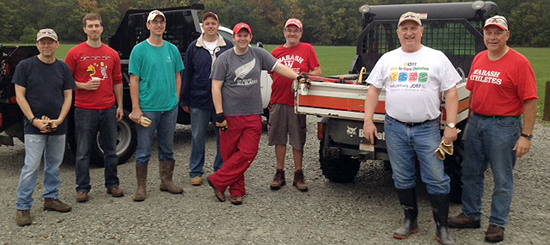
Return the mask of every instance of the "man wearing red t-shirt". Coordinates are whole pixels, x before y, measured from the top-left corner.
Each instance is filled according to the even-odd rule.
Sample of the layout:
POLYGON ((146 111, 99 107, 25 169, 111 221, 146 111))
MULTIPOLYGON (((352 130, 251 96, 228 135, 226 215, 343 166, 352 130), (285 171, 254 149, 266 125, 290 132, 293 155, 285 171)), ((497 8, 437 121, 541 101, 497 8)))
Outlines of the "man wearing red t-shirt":
POLYGON ((75 94, 75 127, 77 148, 75 169, 76 175, 77 192, 76 201, 85 203, 89 198, 88 194, 91 188, 89 171, 90 165, 90 157, 93 146, 94 138, 99 130, 102 146, 104 152, 105 184, 108 193, 115 197, 123 197, 123 192, 119 187, 119 181, 117 174, 118 157, 116 153, 117 131, 117 121, 121 121, 124 115, 123 110, 123 90, 120 57, 116 51, 101 42, 101 36, 103 29, 100 15, 96 13, 89 13, 83 19, 83 29, 87 36, 87 41, 80 44, 69 51, 65 60, 73 73, 77 87, 75 94))
POLYGON ((462 172, 463 190, 463 212, 457 216, 449 218, 448 223, 450 228, 480 228, 485 173, 489 165, 493 171, 494 185, 489 222, 489 226, 485 235, 485 240, 489 242, 501 242, 504 237, 504 228, 508 220, 514 185, 513 170, 517 157, 521 157, 531 150, 531 141, 536 115, 538 94, 535 74, 529 61, 521 54, 507 46, 507 41, 510 36, 506 19, 501 16, 495 16, 486 20, 483 30, 485 46, 489 49, 478 54, 473 62, 468 79, 467 89, 471 91, 471 113, 466 133, 465 150, 465 155, 462 172))
MULTIPOLYGON (((294 94, 292 91, 292 86, 293 80, 285 77, 277 73, 273 73, 273 80, 270 113, 268 139, 268 145, 275 145, 277 167, 275 176, 270 186, 272 190, 277 190, 286 184, 284 173, 284 163, 286 151, 287 137, 289 142, 293 149, 293 154, 295 166, 295 172, 293 185, 297 187, 300 191, 307 191, 308 187, 305 182, 302 168, 303 152, 303 147, 305 143, 306 133, 306 119, 305 115, 298 115, 294 113, 294 94)), ((318 76, 322 75, 321 67, 314 49, 310 44, 299 42, 302 36, 303 30, 301 21, 292 17, 285 24, 284 30, 285 44, 273 50, 272 54, 280 62, 294 70, 297 74, 306 73, 318 76)))

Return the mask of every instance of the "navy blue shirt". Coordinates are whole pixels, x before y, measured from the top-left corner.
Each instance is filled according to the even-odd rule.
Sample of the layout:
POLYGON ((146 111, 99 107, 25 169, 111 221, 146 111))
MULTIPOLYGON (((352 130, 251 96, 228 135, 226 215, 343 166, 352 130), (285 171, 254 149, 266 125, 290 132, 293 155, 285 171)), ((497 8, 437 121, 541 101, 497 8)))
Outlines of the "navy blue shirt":
MULTIPOLYGON (((213 104, 211 90, 212 81, 210 78, 213 56, 206 48, 197 46, 198 39, 189 44, 187 49, 184 60, 185 67, 182 84, 181 103, 180 101, 181 106, 189 106, 193 108, 206 109, 214 109, 213 104)), ((213 54, 218 57, 224 52, 233 47, 233 43, 224 38, 225 46, 219 46, 219 50, 213 54)))
MULTIPOLYGON (((17 66, 11 83, 19 85, 26 88, 26 98, 35 117, 39 118, 45 115, 52 119, 57 119, 60 115, 64 99, 64 90, 73 90, 76 86, 70 68, 64 62, 57 60, 51 64, 46 64, 39 60, 37 56, 33 56, 20 62, 17 66)), ((39 129, 32 125, 25 116, 24 134, 42 134, 39 129)), ((59 129, 47 134, 56 135, 67 134, 67 119, 57 128, 59 129)))

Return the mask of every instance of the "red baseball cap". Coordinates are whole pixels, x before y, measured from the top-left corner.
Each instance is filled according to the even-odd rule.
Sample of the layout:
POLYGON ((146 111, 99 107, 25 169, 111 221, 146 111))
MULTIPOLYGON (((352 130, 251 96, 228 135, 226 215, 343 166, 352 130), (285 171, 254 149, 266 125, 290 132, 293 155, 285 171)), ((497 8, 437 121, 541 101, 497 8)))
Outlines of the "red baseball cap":
POLYGON ((243 22, 236 24, 233 29, 233 33, 234 35, 239 33, 243 28, 247 30, 248 30, 248 31, 252 36, 252 31, 249 25, 243 22))
POLYGON ((302 22, 299 20, 295 18, 290 18, 292 19, 288 19, 285 24, 285 28, 291 25, 294 25, 300 29, 302 29, 302 22))

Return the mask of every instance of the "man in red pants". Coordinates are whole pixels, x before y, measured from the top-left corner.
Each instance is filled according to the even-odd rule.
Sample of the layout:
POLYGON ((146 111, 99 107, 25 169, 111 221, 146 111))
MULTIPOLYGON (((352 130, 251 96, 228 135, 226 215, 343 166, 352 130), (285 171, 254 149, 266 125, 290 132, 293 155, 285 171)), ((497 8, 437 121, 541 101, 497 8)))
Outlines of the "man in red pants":
POLYGON ((256 156, 258 152, 262 128, 261 116, 263 112, 260 88, 260 80, 261 70, 273 71, 292 79, 297 79, 299 75, 291 69, 277 62, 276 58, 263 49, 249 46, 252 39, 252 31, 249 25, 245 23, 239 23, 234 28, 232 37, 235 44, 234 49, 223 53, 216 61, 212 73, 212 95, 216 112, 216 126, 221 129, 220 139, 222 156, 224 163, 221 169, 207 178, 208 182, 213 188, 219 201, 225 202, 225 192, 228 187, 231 197, 231 203, 237 205, 242 204, 245 193, 246 195, 244 174, 256 156))

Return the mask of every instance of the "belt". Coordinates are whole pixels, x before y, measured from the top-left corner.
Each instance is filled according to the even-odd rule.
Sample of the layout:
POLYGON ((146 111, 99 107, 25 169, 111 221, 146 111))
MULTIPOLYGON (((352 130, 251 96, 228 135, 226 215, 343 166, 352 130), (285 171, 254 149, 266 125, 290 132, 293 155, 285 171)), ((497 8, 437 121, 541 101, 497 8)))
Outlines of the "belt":
MULTIPOLYGON (((392 117, 390 118, 392 118, 397 122, 402 123, 400 124, 404 124, 408 127, 412 127, 422 125, 426 123, 429 123, 434 121, 439 120, 439 117, 434 119, 427 120, 422 122, 403 122, 396 119, 392 117)), ((387 114, 386 116, 388 116, 387 114)))
POLYGON ((494 119, 503 118, 517 118, 521 116, 488 116, 480 114, 474 112, 472 113, 479 117, 487 119, 494 118, 494 119))

